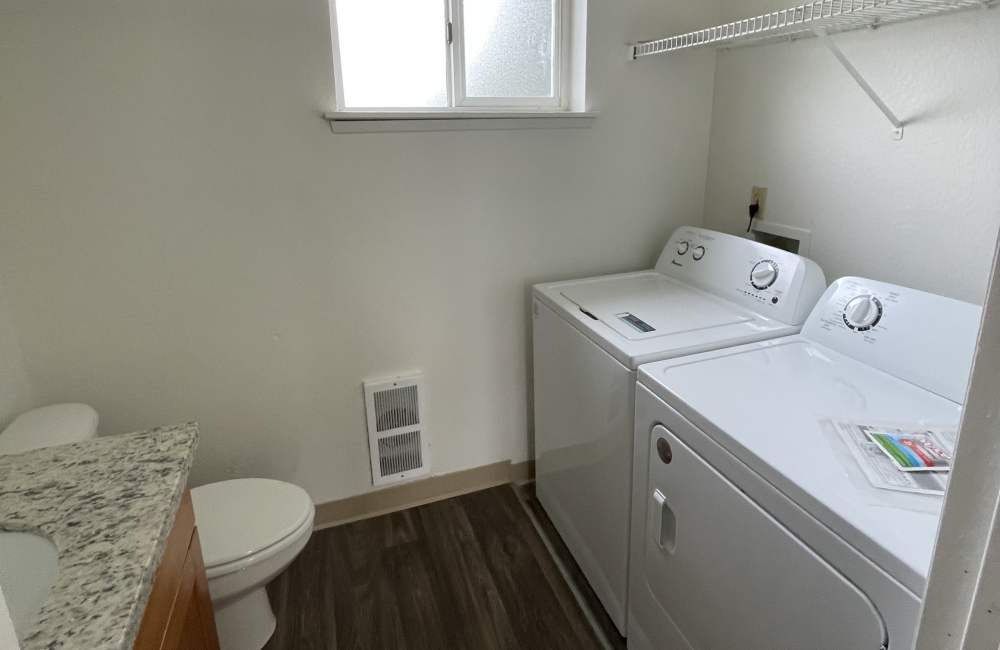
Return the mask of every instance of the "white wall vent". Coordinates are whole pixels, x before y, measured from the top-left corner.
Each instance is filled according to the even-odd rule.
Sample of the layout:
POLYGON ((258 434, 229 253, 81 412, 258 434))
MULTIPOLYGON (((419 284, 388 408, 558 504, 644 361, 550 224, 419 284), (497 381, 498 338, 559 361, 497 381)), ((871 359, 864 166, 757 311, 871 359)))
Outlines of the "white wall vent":
POLYGON ((425 475, 429 472, 429 444, 426 430, 422 427, 423 407, 423 376, 419 374, 364 381, 364 390, 373 482, 376 486, 403 481, 425 475))

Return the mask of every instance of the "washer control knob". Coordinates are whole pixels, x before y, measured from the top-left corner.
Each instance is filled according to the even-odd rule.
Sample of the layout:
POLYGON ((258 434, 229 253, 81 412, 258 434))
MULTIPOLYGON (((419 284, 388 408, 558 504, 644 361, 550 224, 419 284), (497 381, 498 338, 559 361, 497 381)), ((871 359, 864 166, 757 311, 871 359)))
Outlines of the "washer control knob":
POLYGON ((705 256, 706 250, 703 246, 698 246, 693 249, 692 256, 695 261, 701 260, 705 256))
POLYGON ((883 304, 873 295, 860 295, 851 299, 844 308, 843 317, 845 324, 850 328, 857 331, 867 331, 874 327, 881 319, 883 312, 883 304))
POLYGON ((755 289, 762 290, 769 288, 775 283, 778 277, 778 269, 776 263, 770 260, 765 260, 756 264, 751 271, 751 284, 755 289))
POLYGON ((689 242, 685 240, 678 243, 677 248, 677 255, 683 255, 687 253, 690 247, 689 242))

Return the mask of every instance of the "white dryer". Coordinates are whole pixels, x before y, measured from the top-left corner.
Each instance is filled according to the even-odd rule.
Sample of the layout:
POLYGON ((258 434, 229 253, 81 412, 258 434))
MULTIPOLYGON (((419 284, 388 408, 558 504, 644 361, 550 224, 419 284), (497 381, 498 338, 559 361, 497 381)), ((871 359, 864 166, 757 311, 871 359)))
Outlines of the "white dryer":
POLYGON ((654 270, 534 286, 533 324, 536 487, 538 498, 620 632, 626 634, 626 619, 635 381, 638 364, 796 333, 826 285, 821 269, 805 258, 742 238, 693 227, 682 227, 673 233, 654 270))
POLYGON ((808 648, 812 650, 911 649, 936 535, 942 497, 874 488, 841 438, 830 428, 833 421, 953 427, 958 424, 975 348, 981 310, 973 305, 901 287, 858 278, 842 278, 828 289, 798 335, 642 366, 636 395, 635 462, 632 525, 629 643, 630 649, 743 649, 808 648))

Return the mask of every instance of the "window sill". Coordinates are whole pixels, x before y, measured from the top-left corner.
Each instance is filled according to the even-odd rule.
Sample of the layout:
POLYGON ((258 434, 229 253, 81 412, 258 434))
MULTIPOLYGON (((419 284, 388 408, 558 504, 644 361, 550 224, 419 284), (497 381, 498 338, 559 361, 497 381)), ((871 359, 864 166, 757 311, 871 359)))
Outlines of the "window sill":
POLYGON ((466 112, 448 111, 402 112, 353 112, 337 111, 324 114, 334 133, 387 132, 476 130, 547 129, 589 128, 598 114, 594 112, 551 111, 519 112, 471 111, 466 112))

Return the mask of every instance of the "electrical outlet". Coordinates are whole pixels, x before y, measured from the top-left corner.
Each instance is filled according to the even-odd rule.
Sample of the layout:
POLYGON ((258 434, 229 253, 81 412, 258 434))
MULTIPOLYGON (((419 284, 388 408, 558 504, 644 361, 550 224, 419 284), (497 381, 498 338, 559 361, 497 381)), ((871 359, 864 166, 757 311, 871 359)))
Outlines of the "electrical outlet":
POLYGON ((767 195, 768 189, 764 187, 753 186, 751 192, 751 197, 750 204, 757 204, 759 207, 756 218, 760 219, 764 217, 767 195))

